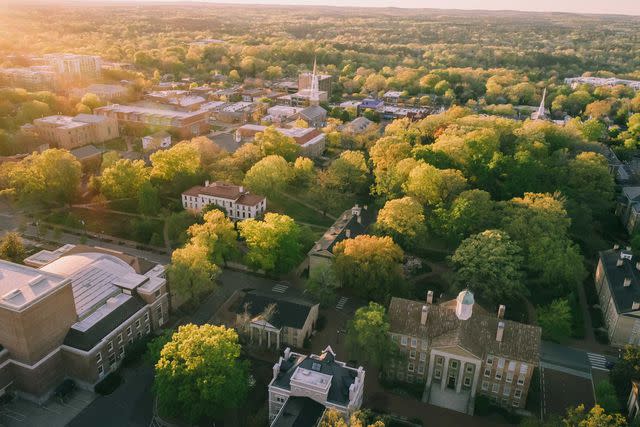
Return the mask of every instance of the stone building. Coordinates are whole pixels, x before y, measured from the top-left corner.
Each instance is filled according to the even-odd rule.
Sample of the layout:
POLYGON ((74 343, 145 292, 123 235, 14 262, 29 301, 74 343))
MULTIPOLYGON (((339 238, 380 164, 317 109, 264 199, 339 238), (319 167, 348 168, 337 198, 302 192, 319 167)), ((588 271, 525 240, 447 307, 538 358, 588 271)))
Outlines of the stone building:
POLYGON ((182 193, 182 203, 184 208, 192 211, 199 212, 208 205, 214 205, 223 208, 231 220, 241 220, 258 217, 266 211, 266 203, 267 201, 265 197, 249 193, 243 186, 239 186, 219 181, 211 183, 205 181, 205 186, 196 186, 189 189, 182 193))
POLYGON ((483 394, 497 404, 511 408, 524 408, 534 368, 539 365, 539 351, 541 339, 541 329, 536 326, 527 325, 504 319, 505 307, 501 305, 496 314, 491 314, 475 303, 473 294, 467 290, 459 293, 456 299, 435 304, 433 300, 433 293, 429 292, 426 302, 413 301, 400 298, 392 298, 389 309, 390 333, 392 341, 398 346, 400 357, 389 364, 386 369, 386 375, 391 379, 404 382, 424 384, 423 402, 473 415, 476 394, 483 394))

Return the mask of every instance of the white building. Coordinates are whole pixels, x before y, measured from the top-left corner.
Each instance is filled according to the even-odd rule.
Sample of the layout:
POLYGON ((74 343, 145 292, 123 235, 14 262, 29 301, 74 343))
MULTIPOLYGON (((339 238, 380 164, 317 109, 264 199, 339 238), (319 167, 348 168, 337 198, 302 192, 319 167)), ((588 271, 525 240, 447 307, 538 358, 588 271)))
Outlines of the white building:
POLYGON ((619 85, 625 85, 630 87, 636 90, 640 90, 640 81, 621 79, 613 77, 611 78, 589 77, 575 77, 571 78, 565 78, 564 83, 569 85, 574 89, 582 84, 586 84, 592 86, 607 86, 611 87, 619 85))
POLYGON ((64 53, 62 54, 47 54, 43 56, 45 62, 59 74, 63 76, 74 77, 89 77, 91 78, 101 76, 102 61, 99 56, 64 53))
MULTIPOLYGON (((269 418, 272 427, 284 425, 280 420, 285 415, 290 418, 295 418, 301 407, 312 408, 318 404, 327 409, 335 409, 348 418, 354 412, 359 409, 362 403, 365 377, 365 372, 362 367, 356 368, 351 367, 335 359, 336 355, 329 345, 320 355, 313 355, 308 356, 293 352, 289 348, 285 349, 284 354, 273 367, 273 377, 268 387, 269 395, 269 418)), ((318 421, 323 414, 319 413, 318 421)))
POLYGON ((196 186, 189 189, 182 193, 182 203, 184 208, 197 212, 201 212, 204 207, 210 205, 215 205, 225 209, 228 216, 233 220, 242 220, 256 217, 264 213, 266 209, 266 198, 262 196, 251 194, 241 186, 220 182, 216 182, 210 183, 206 181, 204 186, 196 186))

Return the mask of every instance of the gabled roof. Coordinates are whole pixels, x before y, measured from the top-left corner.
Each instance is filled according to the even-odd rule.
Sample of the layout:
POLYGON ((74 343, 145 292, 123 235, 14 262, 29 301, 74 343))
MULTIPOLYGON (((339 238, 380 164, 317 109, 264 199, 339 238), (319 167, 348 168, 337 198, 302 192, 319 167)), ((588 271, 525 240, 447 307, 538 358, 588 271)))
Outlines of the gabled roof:
POLYGON ((426 325, 421 324, 422 309, 425 303, 399 298, 392 298, 388 312, 390 324, 390 332, 430 340, 431 347, 443 347, 458 346, 464 349, 480 358, 485 358, 487 354, 503 357, 535 364, 538 363, 541 338, 541 329, 537 326, 528 325, 513 321, 502 319, 488 313, 477 304, 474 304, 472 316, 467 320, 460 320, 455 313, 456 301, 452 300, 437 304, 428 304, 428 308, 426 325), (497 326, 500 321, 505 322, 505 327, 502 341, 496 341, 497 326))
POLYGON ((283 295, 276 295, 268 292, 252 291, 248 291, 236 309, 236 314, 242 314, 246 309, 252 318, 259 316, 271 304, 275 304, 275 311, 273 315, 270 319, 266 319, 267 322, 277 328, 286 327, 298 329, 302 328, 306 322, 314 304, 300 299, 290 298, 283 295))
POLYGON ((355 209, 360 209, 360 221, 358 221, 358 216, 354 214, 353 208, 346 210, 323 235, 309 252, 309 255, 319 254, 331 255, 336 244, 348 238, 354 238, 359 235, 366 234, 368 228, 375 220, 375 214, 371 208, 365 207, 360 208, 356 205, 355 209))
POLYGON ((321 107, 316 105, 317 106, 310 106, 299 112, 300 116, 308 119, 313 120, 318 118, 322 118, 326 117, 327 113, 325 109, 321 107))
POLYGON ((599 255, 611 294, 614 303, 619 314, 634 312, 638 312, 638 310, 633 310, 633 302, 640 302, 640 271, 636 268, 636 264, 640 259, 633 259, 632 255, 626 251, 616 250, 611 249, 606 251, 601 251, 599 255), (625 278, 630 280, 629 286, 624 286, 625 278), (626 254, 626 258, 620 258, 622 253, 626 254), (622 265, 618 266, 618 260, 622 260, 622 265), (631 255, 631 259, 627 258, 631 255))
POLYGON ((640 201, 640 186, 630 186, 628 187, 623 187, 622 191, 625 197, 630 201, 640 201))

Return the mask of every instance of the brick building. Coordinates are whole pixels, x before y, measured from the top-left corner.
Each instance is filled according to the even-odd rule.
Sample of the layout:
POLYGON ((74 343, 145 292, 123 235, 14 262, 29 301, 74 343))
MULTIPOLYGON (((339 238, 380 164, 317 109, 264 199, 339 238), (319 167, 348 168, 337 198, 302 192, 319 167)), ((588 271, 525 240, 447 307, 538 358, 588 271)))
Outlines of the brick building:
POLYGON ((119 130, 116 120, 108 117, 90 114, 79 114, 75 117, 58 115, 49 116, 34 120, 33 124, 35 131, 41 139, 60 148, 71 149, 90 144, 101 143, 119 137, 119 130))
POLYGON ((223 208, 232 220, 241 220, 251 218, 255 218, 265 212, 266 208, 266 197, 252 194, 245 190, 244 187, 222 182, 216 182, 210 183, 206 181, 204 186, 196 186, 189 189, 182 193, 182 203, 184 208, 192 211, 199 212, 208 205, 215 205, 223 208))

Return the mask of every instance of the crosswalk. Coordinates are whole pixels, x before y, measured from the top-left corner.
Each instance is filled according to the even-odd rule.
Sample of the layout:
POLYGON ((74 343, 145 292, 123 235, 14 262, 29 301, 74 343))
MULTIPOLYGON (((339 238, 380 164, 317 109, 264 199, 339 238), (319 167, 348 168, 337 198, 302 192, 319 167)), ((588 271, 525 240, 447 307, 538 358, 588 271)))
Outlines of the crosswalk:
POLYGON ((604 370, 608 371, 609 370, 606 366, 606 362, 607 362, 606 358, 602 355, 593 353, 587 353, 587 357, 590 364, 593 369, 597 369, 604 370))
POLYGON ((343 309, 348 299, 347 297, 340 297, 336 305, 336 309, 341 310, 343 309))
POLYGON ((288 287, 287 285, 282 284, 278 284, 274 286, 273 285, 272 291, 278 293, 284 293, 287 291, 288 287))

